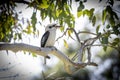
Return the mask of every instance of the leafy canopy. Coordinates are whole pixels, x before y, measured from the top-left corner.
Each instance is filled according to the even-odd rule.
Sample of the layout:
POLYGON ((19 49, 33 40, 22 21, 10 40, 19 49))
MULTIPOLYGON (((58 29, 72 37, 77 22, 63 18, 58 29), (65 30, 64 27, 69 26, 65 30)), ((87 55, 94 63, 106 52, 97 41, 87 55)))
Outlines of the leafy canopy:
MULTIPOLYGON (((36 15, 37 11, 40 11, 40 17, 42 20, 43 21, 47 18, 49 18, 50 22, 55 21, 57 21, 59 24, 63 26, 67 24, 68 28, 74 28, 75 26, 75 15, 72 14, 72 6, 73 0, 33 0, 29 1, 21 0, 5 0, 0 2, 0 41, 3 42, 9 42, 12 40, 10 39, 18 40, 16 39, 21 40, 23 35, 26 34, 32 34, 37 35, 38 31, 36 28, 37 19, 36 15), (18 17, 21 12, 18 13, 15 8, 19 2, 20 5, 22 3, 28 6, 27 8, 32 7, 34 8, 34 11, 31 17, 31 20, 27 20, 27 24, 28 24, 24 30, 21 23, 18 21, 20 21, 18 17)), ((85 9, 85 7, 84 3, 88 2, 86 1, 88 0, 75 0, 76 3, 79 3, 79 5, 77 8, 77 17, 79 18, 82 16, 86 16, 89 18, 90 24, 91 22, 94 28, 95 26, 96 30, 96 34, 101 36, 99 39, 102 45, 103 44, 113 46, 118 46, 118 44, 120 41, 120 39, 117 37, 120 35, 120 22, 118 22, 119 20, 117 13, 113 10, 114 0, 107 0, 106 3, 107 4, 104 8, 100 14, 102 14, 101 19, 98 21, 101 21, 101 24, 96 24, 98 20, 97 18, 98 18, 96 14, 95 13, 95 8, 87 9, 85 9), (113 41, 112 42, 108 40, 112 37, 110 36, 113 35, 118 36, 114 38, 113 37, 113 41), (103 28, 103 32, 102 33, 100 29, 102 26, 106 26, 103 28)), ((71 33, 74 31, 68 31, 68 35, 71 36, 71 33)), ((104 46, 104 50, 106 50, 108 46, 104 46)), ((62 26, 61 31, 64 31, 64 27, 63 28, 62 26)), ((99 3, 103 1, 102 0, 98 0, 99 3)), ((67 46, 67 43, 64 39, 64 41, 67 46)), ((77 27, 79 27, 78 25, 77 27)))

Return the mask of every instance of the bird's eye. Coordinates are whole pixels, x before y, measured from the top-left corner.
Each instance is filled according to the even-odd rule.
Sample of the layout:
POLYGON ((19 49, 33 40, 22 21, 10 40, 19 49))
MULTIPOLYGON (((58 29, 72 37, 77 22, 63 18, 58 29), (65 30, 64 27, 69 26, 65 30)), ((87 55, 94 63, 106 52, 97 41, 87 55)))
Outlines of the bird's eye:
POLYGON ((52 28, 52 26, 49 26, 49 28, 52 28))

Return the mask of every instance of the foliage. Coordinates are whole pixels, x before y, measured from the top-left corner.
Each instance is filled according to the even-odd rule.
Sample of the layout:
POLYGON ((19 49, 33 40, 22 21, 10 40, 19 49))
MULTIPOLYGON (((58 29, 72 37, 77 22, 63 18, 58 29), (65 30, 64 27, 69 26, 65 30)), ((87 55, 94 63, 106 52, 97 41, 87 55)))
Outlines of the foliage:
MULTIPOLYGON (((22 38, 23 33, 30 34, 34 34, 34 36, 36 31, 37 31, 35 26, 36 26, 37 21, 36 14, 38 9, 40 12, 40 16, 43 21, 47 18, 49 18, 50 22, 55 21, 57 21, 61 24, 59 25, 63 25, 67 24, 68 27, 73 28, 74 28, 75 24, 75 18, 71 11, 72 10, 72 6, 71 6, 73 1, 71 0, 36 0, 29 2, 22 0, 13 0, 15 1, 10 0, 8 1, 2 1, 0 4, 0 11, 1 9, 0 16, 0 36, 0 41, 9 42, 10 42, 13 37, 15 41, 17 39, 22 39, 22 38), (28 26, 24 29, 23 30, 22 25, 19 21, 18 17, 20 13, 17 13, 15 9, 16 6, 17 8, 17 4, 15 3, 23 3, 28 5, 28 7, 32 7, 37 11, 34 11, 31 17, 31 21, 27 21, 28 26)), ((102 25, 105 25, 106 27, 102 30, 104 31, 104 35, 100 38, 102 44, 109 44, 109 36, 110 38, 111 34, 114 34, 118 36, 120 32, 119 31, 120 23, 116 23, 118 22, 115 20, 119 20, 119 19, 116 13, 112 8, 114 4, 114 0, 107 0, 107 2, 105 2, 109 5, 105 6, 105 7, 102 12, 102 18, 101 22, 103 23, 101 26, 101 24, 98 25, 96 30, 97 34, 102 32, 99 31, 99 30, 102 25), (105 23, 108 21, 107 25, 105 23)), ((77 16, 78 18, 82 16, 82 15, 85 16, 85 15, 89 17, 90 23, 92 23, 94 27, 96 23, 96 21, 95 8, 91 8, 90 10, 86 9, 84 3, 88 1, 86 0, 76 0, 76 3, 79 3, 79 5, 77 9, 77 16)), ((117 43, 116 41, 117 37, 112 44, 117 43)), ((100 3, 103 0, 99 0, 100 3)), ((64 29, 65 28, 62 28, 62 32, 64 29)))
MULTIPOLYGON (((75 40, 72 36, 72 34, 75 34, 77 41, 81 44, 78 52, 82 52, 81 53, 85 52, 85 49, 88 53, 88 62, 90 62, 91 53, 90 48, 91 50, 91 46, 103 46, 104 51, 106 51, 108 47, 111 47, 115 49, 120 53, 120 19, 118 16, 117 12, 113 7, 115 0, 106 0, 105 2, 106 4, 99 14, 102 14, 98 16, 100 17, 99 19, 97 14, 96 16, 96 8, 94 8, 86 9, 85 2, 86 4, 87 0, 74 0, 76 1, 70 0, 32 0, 28 1, 22 0, 5 0, 0 2, 0 42, 9 42, 13 39, 14 40, 22 40, 24 34, 31 35, 29 34, 37 35, 38 31, 36 27, 37 22, 39 22, 37 19, 37 13, 39 10, 40 14, 39 18, 43 21, 48 18, 49 18, 50 22, 56 21, 57 22, 62 26, 61 29, 62 32, 64 32, 62 36, 57 39, 57 40, 62 37, 66 35, 67 35, 74 40, 75 40), (75 16, 78 18, 87 16, 89 20, 89 23, 96 29, 96 33, 85 31, 76 32, 75 27, 81 27, 79 26, 75 26, 75 21, 76 17, 75 16), (19 18, 19 14, 21 14, 21 12, 17 12, 15 8, 16 8, 18 3, 22 3, 28 6, 26 7, 29 8, 33 7, 33 13, 31 16, 31 20, 27 19, 27 26, 24 28, 23 29, 24 20, 20 20, 19 18), (82 33, 85 33, 94 35, 96 37, 89 38, 83 41, 82 42, 78 35, 82 33), (72 10, 73 10, 72 6, 73 2, 78 3, 77 11, 77 15, 73 15, 72 10), (99 40, 99 44, 94 44, 96 40, 99 40), (65 25, 67 28, 67 29, 64 27, 65 25)), ((67 40, 63 39, 65 48, 69 48, 69 46, 67 40)), ((99 4, 100 3, 105 0, 98 0, 99 4)), ((37 56, 35 55, 33 54, 33 56, 37 56)))

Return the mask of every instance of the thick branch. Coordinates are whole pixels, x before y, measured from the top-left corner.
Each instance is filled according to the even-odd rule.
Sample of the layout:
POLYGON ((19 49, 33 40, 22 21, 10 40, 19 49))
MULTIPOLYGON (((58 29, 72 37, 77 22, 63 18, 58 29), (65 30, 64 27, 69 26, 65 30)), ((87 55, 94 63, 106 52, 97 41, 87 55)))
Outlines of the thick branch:
POLYGON ((48 53, 43 53, 48 51, 46 50, 48 49, 38 47, 36 46, 26 44, 22 43, 13 43, 15 44, 7 43, 0 43, 0 50, 10 50, 16 53, 16 52, 21 51, 25 51, 38 54, 39 55, 43 56, 47 56, 48 53))
POLYGON ((48 48, 43 48, 35 46, 22 43, 16 43, 12 44, 8 43, 0 43, 0 50, 10 50, 14 52, 22 51, 26 51, 30 52, 35 53, 42 56, 47 56, 48 54, 52 54, 59 58, 60 60, 64 62, 65 66, 65 70, 66 69, 68 73, 71 73, 70 67, 73 66, 71 67, 80 68, 82 67, 82 68, 88 65, 98 66, 96 65, 98 64, 90 62, 88 63, 76 63, 71 60, 63 53, 54 47, 48 48))

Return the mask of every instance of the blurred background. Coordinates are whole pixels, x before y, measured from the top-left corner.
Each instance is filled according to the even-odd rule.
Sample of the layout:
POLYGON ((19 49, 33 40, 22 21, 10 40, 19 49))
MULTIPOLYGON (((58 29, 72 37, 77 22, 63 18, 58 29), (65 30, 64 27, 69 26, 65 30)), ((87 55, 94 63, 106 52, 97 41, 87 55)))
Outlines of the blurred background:
MULTIPOLYGON (((40 42, 41 38, 44 33, 45 27, 48 24, 52 23, 56 23, 62 25, 64 29, 57 30, 57 34, 56 39, 61 36, 64 32, 66 28, 73 25, 76 32, 83 31, 87 31, 95 33, 97 33, 97 28, 99 28, 95 26, 101 25, 100 26, 99 32, 108 32, 106 31, 112 28, 106 29, 106 25, 109 24, 113 24, 112 22, 118 23, 120 24, 120 1, 118 0, 77 0, 73 1, 71 0, 67 2, 67 0, 65 0, 68 5, 70 2, 70 12, 73 14, 67 19, 72 19, 70 18, 74 16, 73 23, 67 23, 69 20, 61 22, 61 17, 65 18, 66 14, 59 15, 58 19, 53 17, 50 17, 50 13, 44 12, 45 8, 46 9, 50 10, 48 6, 46 4, 45 6, 46 2, 47 1, 41 0, 44 5, 36 6, 39 4, 39 0, 30 0, 32 1, 26 0, 8 0, 10 1, 5 0, 0 2, 0 33, 0 43, 6 42, 15 43, 23 43, 30 44, 36 46, 40 46, 40 42), (101 17, 105 12, 103 14, 103 12, 107 5, 111 5, 110 6, 117 15, 119 19, 117 21, 116 19, 109 23, 109 22, 106 18, 106 22, 104 24, 101 22, 104 22, 101 17), (96 17, 96 21, 91 22, 88 16, 81 16, 81 15, 77 13, 79 12, 86 9, 96 9, 94 10, 94 14, 96 17), (45 15, 49 14, 49 16, 45 15), (95 23, 95 25, 92 24, 95 23)), ((120 80, 120 34, 119 36, 120 30, 117 34, 117 36, 113 34, 113 35, 109 36, 109 40, 110 42, 114 41, 115 37, 117 39, 117 43, 115 44, 115 48, 117 45, 117 50, 113 48, 109 47, 108 46, 106 50, 104 46, 93 46, 91 49, 92 56, 91 61, 92 61, 98 64, 98 66, 97 67, 91 66, 86 66, 85 68, 79 69, 71 74, 69 74, 64 70, 64 66, 63 62, 59 60, 56 56, 52 55, 50 55, 51 59, 47 59, 47 63, 45 66, 44 62, 44 58, 41 56, 31 53, 22 51, 15 53, 11 51, 0 51, 0 80, 120 80)), ((66 35, 56 41, 55 46, 58 49, 64 53, 70 57, 68 58, 72 58, 73 56, 78 50, 80 46, 77 41, 69 37, 69 34, 66 34, 66 35)), ((89 34, 80 34, 79 37, 82 41, 89 38, 93 37, 93 35, 89 34)), ((63 0, 50 0, 55 4, 59 5, 59 1, 63 1, 64 4, 63 0)), ((84 54, 84 60, 82 61, 86 62, 87 61, 86 54, 84 54)), ((75 34, 71 34, 73 38, 75 38, 75 34)), ((101 43, 98 39, 95 43, 101 43)), ((67 13, 67 11, 63 10, 64 11, 67 13)), ((120 28, 120 25, 119 26, 118 28, 120 28)), ((113 30, 116 31, 116 29, 113 30)), ((58 13, 59 14, 59 10, 58 13)))

